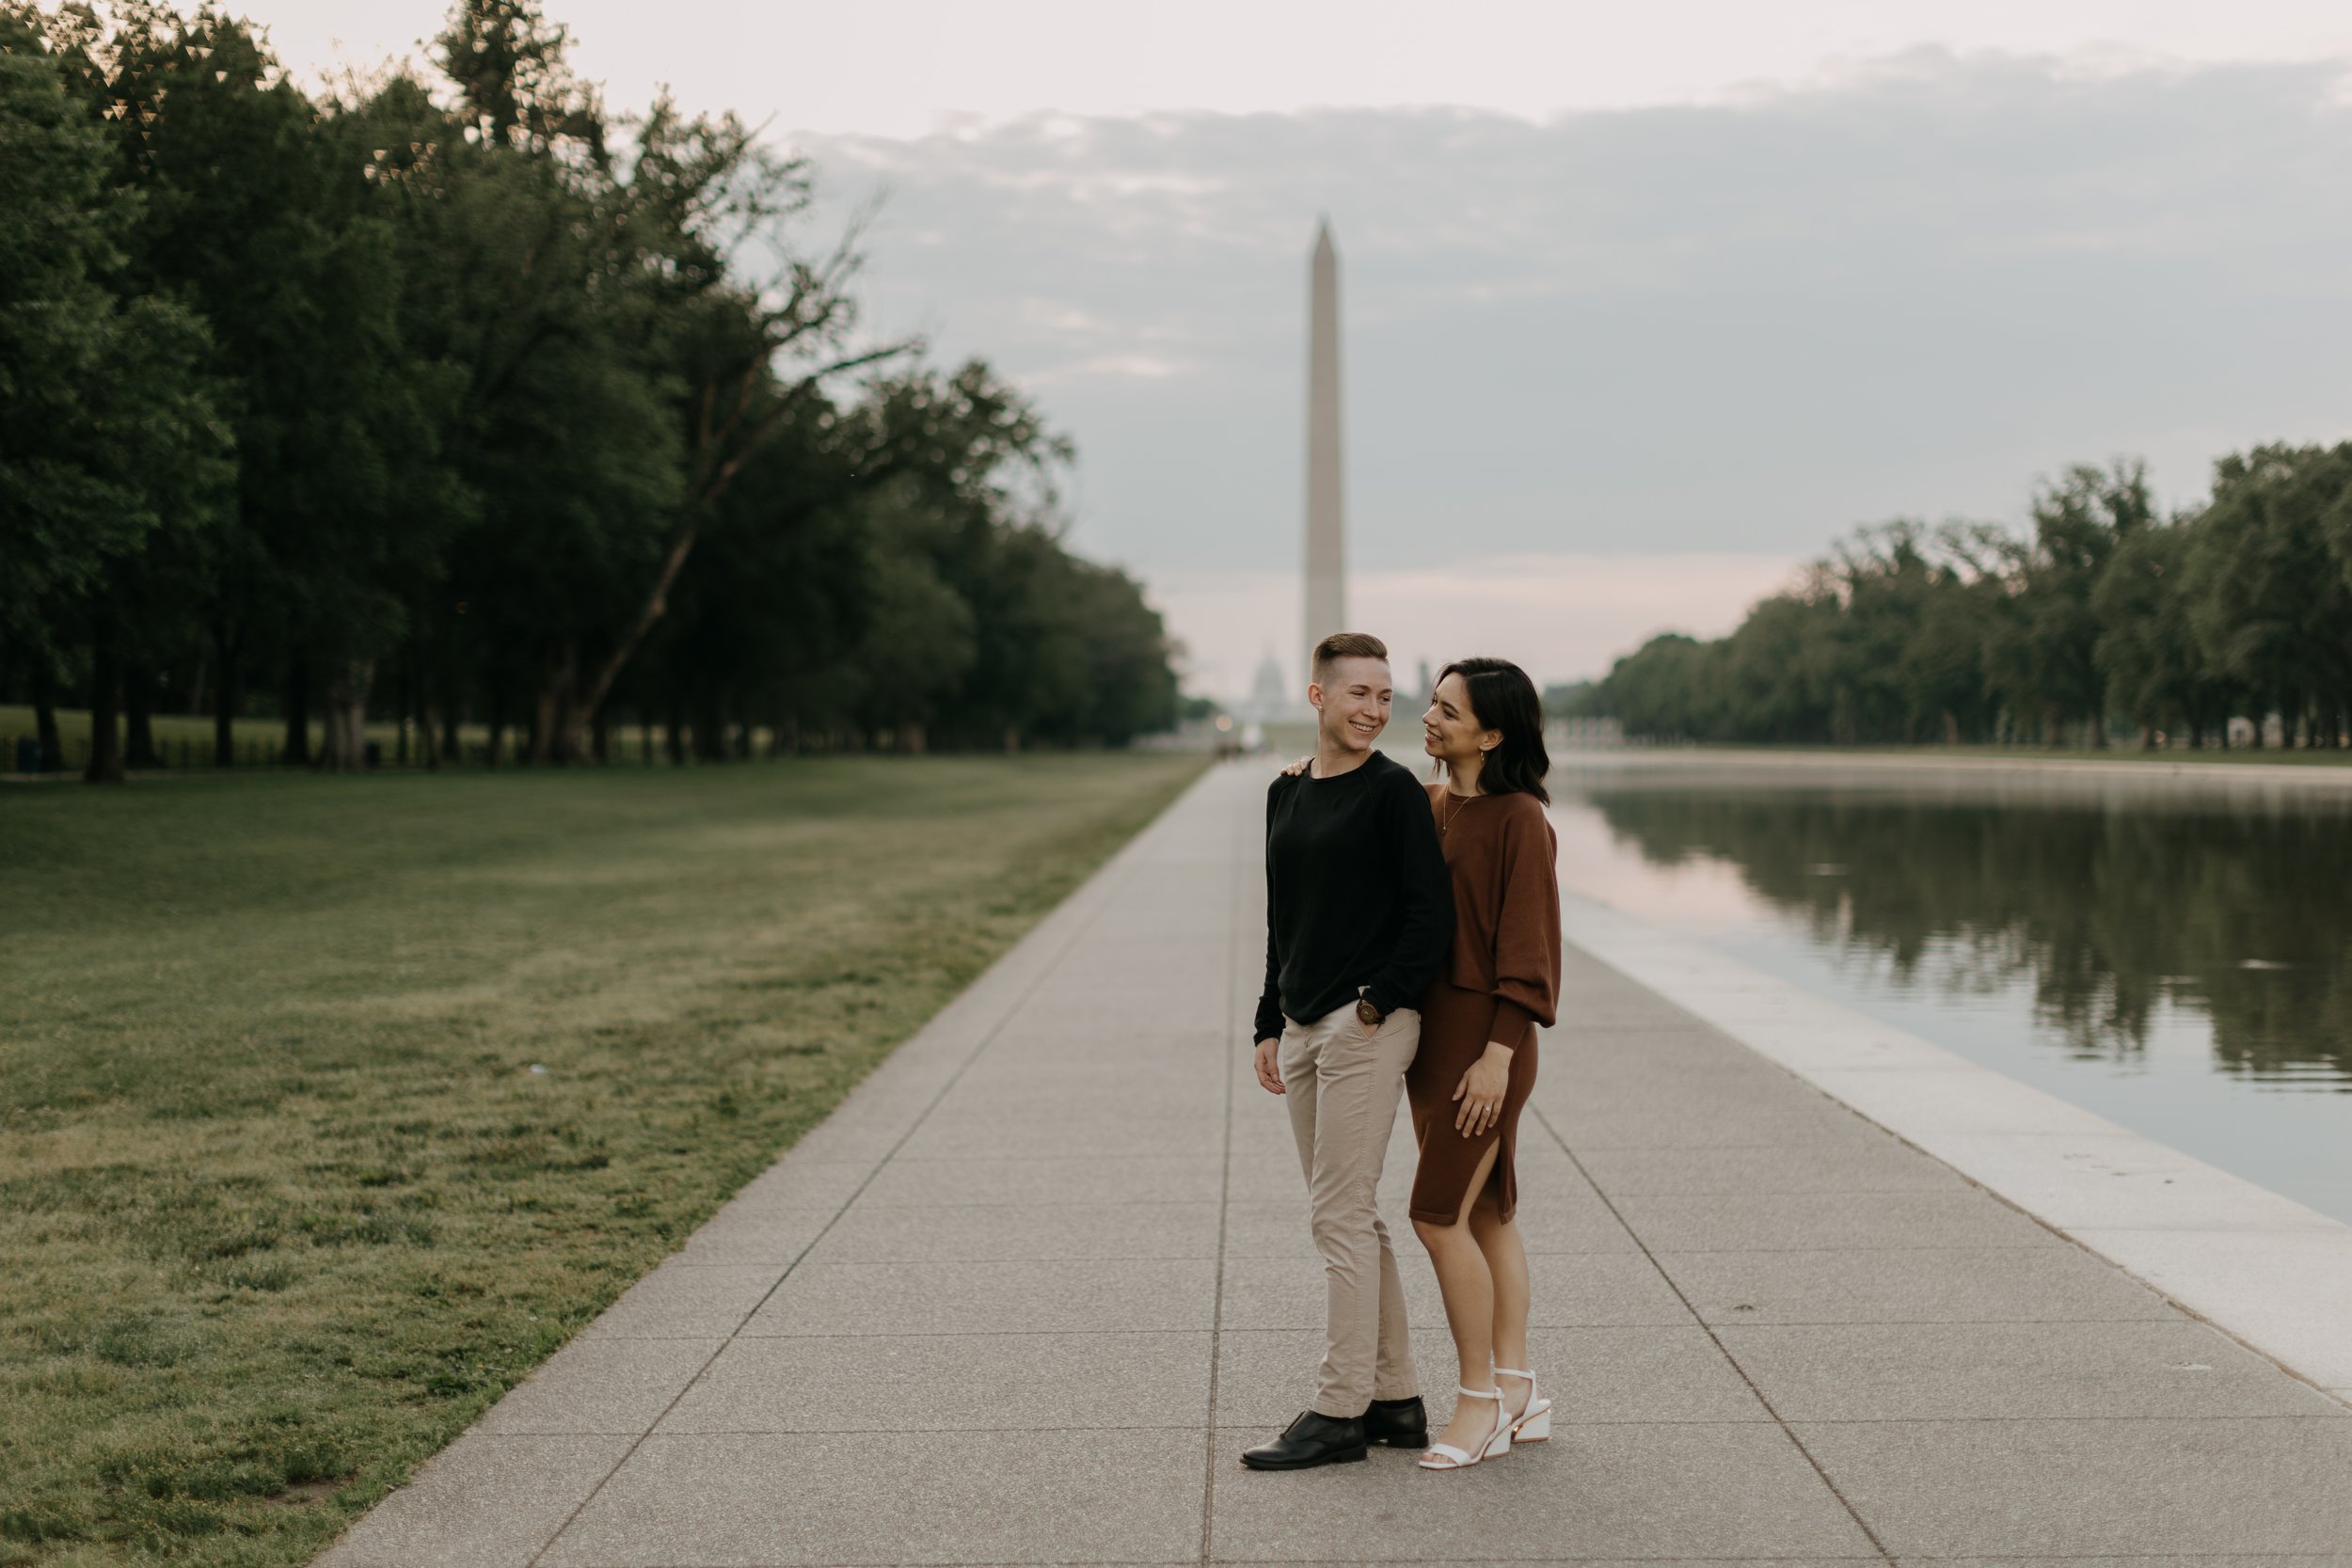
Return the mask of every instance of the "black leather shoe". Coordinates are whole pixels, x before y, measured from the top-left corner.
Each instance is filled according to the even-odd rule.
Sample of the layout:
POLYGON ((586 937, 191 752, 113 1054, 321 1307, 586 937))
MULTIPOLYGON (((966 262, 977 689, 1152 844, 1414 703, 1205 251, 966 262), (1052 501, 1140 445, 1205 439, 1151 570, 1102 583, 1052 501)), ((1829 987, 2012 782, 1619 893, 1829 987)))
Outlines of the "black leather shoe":
POLYGON ((1330 1464, 1361 1461, 1367 1457, 1364 1418, 1338 1418, 1310 1410, 1302 1413, 1278 1438, 1243 1451, 1241 1463, 1254 1469, 1297 1469, 1330 1464))
POLYGON ((1422 1399, 1417 1395, 1406 1399, 1387 1401, 1374 1400, 1362 1420, 1367 1443, 1400 1448, 1424 1449, 1429 1445, 1426 1410, 1422 1399))

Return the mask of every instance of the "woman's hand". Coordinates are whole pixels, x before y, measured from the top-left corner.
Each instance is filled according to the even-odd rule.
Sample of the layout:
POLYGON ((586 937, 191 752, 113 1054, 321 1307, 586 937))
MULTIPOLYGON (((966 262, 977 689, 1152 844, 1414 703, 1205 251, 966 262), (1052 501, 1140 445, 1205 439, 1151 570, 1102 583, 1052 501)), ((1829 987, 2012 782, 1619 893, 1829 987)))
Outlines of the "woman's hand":
POLYGON ((1454 1123, 1466 1138, 1479 1137, 1498 1120, 1508 1085, 1512 1049, 1496 1042, 1489 1042, 1483 1056, 1465 1073, 1452 1099, 1461 1103, 1454 1123))
POLYGON ((1306 772, 1314 759, 1311 754, 1285 767, 1282 771, 1285 776, 1295 777, 1306 772))
POLYGON ((1253 1054, 1253 1068, 1261 1085, 1272 1094, 1280 1095, 1286 1094, 1286 1088, 1280 1076, 1276 1057, 1279 1045, 1278 1038, 1270 1037, 1257 1042, 1253 1054))

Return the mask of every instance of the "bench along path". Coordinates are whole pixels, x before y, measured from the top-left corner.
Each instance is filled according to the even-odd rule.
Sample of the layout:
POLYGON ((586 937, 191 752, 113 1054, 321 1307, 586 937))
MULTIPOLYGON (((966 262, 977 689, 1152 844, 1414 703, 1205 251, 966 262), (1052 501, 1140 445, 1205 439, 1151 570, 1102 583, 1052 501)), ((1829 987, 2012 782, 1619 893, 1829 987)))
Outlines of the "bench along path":
MULTIPOLYGON (((1663 999, 1572 948, 1561 1027, 1549 1032, 1521 1150, 1522 1215, 1534 1281, 1534 1362, 1558 1406, 1553 1439, 1459 1476, 1418 1472, 1406 1452, 1301 1474, 1246 1473, 1234 1456, 1302 1406, 1320 1343, 1322 1290, 1282 1108, 1249 1080, 1241 1048, 1262 963, 1261 768, 1216 769, 877 1072, 838 1112, 326 1555, 334 1568, 698 1568, 702 1565, 1767 1561, 2352 1564, 2352 1413, 1663 999)), ((1436 1417, 1444 1418, 1454 1370, 1433 1280, 1401 1214, 1412 1153, 1400 1127, 1384 1183, 1436 1417)))

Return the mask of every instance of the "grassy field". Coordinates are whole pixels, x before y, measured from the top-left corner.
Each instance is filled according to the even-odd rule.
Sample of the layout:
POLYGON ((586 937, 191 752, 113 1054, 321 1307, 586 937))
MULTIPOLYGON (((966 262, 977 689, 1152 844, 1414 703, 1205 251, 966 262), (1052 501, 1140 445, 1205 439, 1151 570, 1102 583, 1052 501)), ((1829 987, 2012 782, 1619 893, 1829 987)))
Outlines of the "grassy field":
POLYGON ((843 759, 695 769, 327 778, 199 774, 107 789, 0 787, 0 1564, 298 1563, 469 1422, 834 1104, 869 1069, 1174 796, 1205 764, 1198 755, 843 759))

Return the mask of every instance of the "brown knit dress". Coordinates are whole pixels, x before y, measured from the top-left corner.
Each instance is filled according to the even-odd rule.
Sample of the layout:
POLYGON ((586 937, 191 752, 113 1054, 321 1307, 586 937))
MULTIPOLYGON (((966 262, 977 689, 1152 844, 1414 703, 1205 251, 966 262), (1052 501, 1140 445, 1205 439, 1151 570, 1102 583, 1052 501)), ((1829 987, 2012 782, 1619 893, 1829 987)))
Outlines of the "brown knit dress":
POLYGON ((1422 1002, 1421 1044, 1405 1080, 1421 1155, 1407 1210, 1412 1218, 1448 1226, 1457 1222, 1480 1161, 1499 1139, 1502 1145, 1487 1182, 1506 1221, 1517 1210, 1515 1158, 1518 1117, 1536 1079, 1535 1026, 1554 1023, 1559 984, 1561 942, 1555 836, 1540 802, 1527 793, 1452 798, 1442 783, 1427 786, 1455 898, 1455 932, 1450 951, 1422 1002), (1514 1048, 1505 1096, 1497 1122, 1477 1138, 1466 1137, 1454 1124, 1460 1106, 1454 1093, 1491 1040, 1514 1048))

